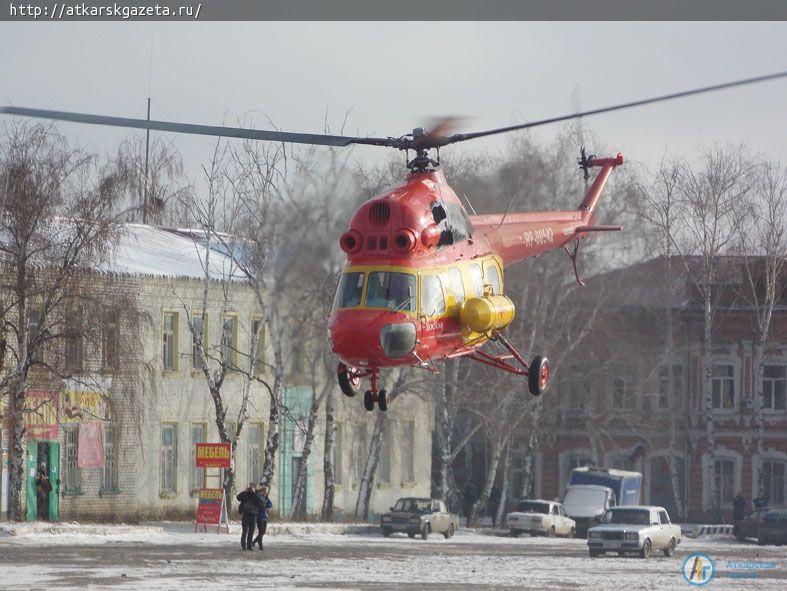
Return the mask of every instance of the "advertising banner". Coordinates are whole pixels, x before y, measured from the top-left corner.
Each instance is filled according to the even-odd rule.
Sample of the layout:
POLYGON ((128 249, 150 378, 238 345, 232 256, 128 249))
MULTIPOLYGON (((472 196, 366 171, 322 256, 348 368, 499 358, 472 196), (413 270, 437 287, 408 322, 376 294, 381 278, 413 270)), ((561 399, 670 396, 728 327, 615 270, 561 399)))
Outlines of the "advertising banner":
POLYGON ((196 467, 201 468, 226 468, 230 467, 231 453, 231 443, 196 443, 196 467))
POLYGON ((24 417, 27 440, 40 439, 56 439, 58 428, 58 415, 57 410, 58 392, 28 391, 25 395, 25 401, 26 411, 24 417))
POLYGON ((107 398, 106 394, 96 390, 69 388, 62 393, 62 421, 65 423, 79 423, 85 421, 107 420, 110 418, 107 398))
POLYGON ((103 424, 99 421, 90 421, 81 423, 78 430, 78 443, 77 466, 80 468, 94 468, 103 467, 104 463, 103 432, 103 424))
POLYGON ((196 517, 196 524, 218 525, 221 523, 224 491, 220 488, 204 488, 199 490, 198 503, 196 517))

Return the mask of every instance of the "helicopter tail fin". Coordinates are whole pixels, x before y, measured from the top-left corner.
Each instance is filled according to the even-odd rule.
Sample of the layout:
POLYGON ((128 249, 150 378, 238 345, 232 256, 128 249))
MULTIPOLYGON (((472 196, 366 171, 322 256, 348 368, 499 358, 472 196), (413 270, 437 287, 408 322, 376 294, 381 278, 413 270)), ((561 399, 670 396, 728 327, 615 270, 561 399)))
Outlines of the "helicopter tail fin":
POLYGON ((586 158, 584 152, 578 162, 581 169, 587 173, 589 168, 602 168, 596 177, 578 209, 582 212, 582 219, 586 222, 590 222, 593 211, 600 197, 609 176, 614 168, 623 164, 623 156, 619 152, 615 158, 597 158, 593 156, 586 158))

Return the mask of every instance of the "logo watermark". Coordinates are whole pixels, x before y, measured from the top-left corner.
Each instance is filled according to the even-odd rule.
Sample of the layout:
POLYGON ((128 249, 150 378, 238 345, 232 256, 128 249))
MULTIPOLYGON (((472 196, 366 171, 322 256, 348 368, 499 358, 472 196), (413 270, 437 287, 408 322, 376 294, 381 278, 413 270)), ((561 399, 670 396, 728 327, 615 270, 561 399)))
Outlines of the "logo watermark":
POLYGON ((682 565, 682 573, 684 578, 690 585, 698 587, 707 585, 713 578, 716 570, 714 561, 708 556, 704 554, 697 553, 687 556, 682 565))

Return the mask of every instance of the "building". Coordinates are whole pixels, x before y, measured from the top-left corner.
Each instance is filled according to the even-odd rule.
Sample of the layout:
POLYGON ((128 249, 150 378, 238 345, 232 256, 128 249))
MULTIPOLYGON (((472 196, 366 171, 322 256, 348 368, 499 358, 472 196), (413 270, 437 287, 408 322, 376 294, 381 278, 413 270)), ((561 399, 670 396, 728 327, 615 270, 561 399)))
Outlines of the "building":
MULTIPOLYGON (((66 344, 65 353, 74 371, 68 380, 53 381, 51 375, 31 374, 28 400, 36 412, 27 413, 26 477, 44 466, 60 489, 45 501, 50 517, 68 520, 117 521, 193 517, 199 488, 219 485, 219 470, 195 468, 195 443, 219 441, 214 406, 201 366, 200 348, 192 336, 189 319, 203 327, 204 349, 223 347, 222 353, 231 365, 249 358, 252 335, 261 331, 261 316, 251 287, 232 274, 232 259, 219 249, 211 250, 206 312, 203 325, 202 304, 205 291, 204 245, 187 232, 130 224, 125 227, 110 259, 100 270, 83 277, 103 309, 101 319, 91 318, 101 329, 66 344)), ((396 404, 389 412, 385 449, 371 499, 371 513, 383 512, 401 495, 428 495, 430 486, 432 412, 428 404, 412 396, 406 404, 396 404)), ((337 486, 335 500, 337 515, 352 514, 374 419, 360 403, 337 394, 337 486)), ((271 495, 275 510, 286 515, 291 502, 294 477, 303 461, 303 428, 314 393, 311 384, 295 372, 287 378, 283 401, 288 410, 284 417, 271 495)), ((251 381, 248 420, 235 445, 236 488, 259 479, 262 470, 270 397, 264 385, 251 381)), ((324 414, 319 413, 313 449, 307 463, 307 513, 319 514, 322 505, 324 414)), ((222 390, 230 418, 239 409, 245 382, 242 372, 228 371, 222 390)), ((2 422, 2 512, 7 511, 8 423, 2 422)), ((29 519, 41 518, 34 480, 28 479, 22 507, 29 519)), ((254 366, 264 373, 265 346, 254 366)), ((262 338, 269 346, 270 334, 262 338)))
POLYGON ((665 259, 658 258, 593 278, 594 289, 607 289, 606 312, 595 325, 590 341, 572 367, 563 368, 560 379, 546 401, 543 435, 536 461, 535 497, 551 498, 562 497, 572 468, 590 464, 637 470, 643 472, 643 503, 667 506, 671 514, 690 520, 712 520, 708 415, 712 412, 716 445, 714 472, 724 519, 731 520, 732 498, 739 492, 748 500, 764 495, 773 507, 784 507, 787 490, 787 284, 781 277, 781 298, 777 303, 764 356, 763 433, 762 452, 758 448, 754 313, 746 302, 743 260, 725 258, 723 275, 715 288, 711 367, 703 365, 703 303, 687 274, 695 260, 673 259, 675 298, 668 297, 665 259), (703 399, 704 372, 711 373, 712 393, 710 400, 703 399), (760 464, 764 472, 760 489, 758 471, 760 464), (672 301, 670 322, 667 318, 668 301, 672 301), (667 338, 667 323, 671 322, 671 338, 667 338))

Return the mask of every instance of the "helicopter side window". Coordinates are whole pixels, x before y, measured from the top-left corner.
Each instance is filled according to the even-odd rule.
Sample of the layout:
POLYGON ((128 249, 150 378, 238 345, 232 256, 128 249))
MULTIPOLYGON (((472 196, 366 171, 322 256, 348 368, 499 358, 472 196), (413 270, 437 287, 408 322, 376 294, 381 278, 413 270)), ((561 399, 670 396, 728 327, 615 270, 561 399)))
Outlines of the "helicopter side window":
POLYGON ((366 307, 379 308, 386 308, 396 311, 405 311, 414 312, 416 308, 416 276, 408 273, 386 272, 374 272, 370 274, 365 303, 366 307))
POLYGON ((490 285, 494 294, 500 294, 502 293, 500 277, 497 266, 494 262, 490 262, 485 265, 486 279, 486 284, 490 285))
POLYGON ((435 275, 427 275, 423 277, 422 290, 422 311, 425 316, 433 316, 445 313, 446 309, 444 296, 441 282, 439 276, 435 275))
POLYGON ((364 281, 364 273, 345 273, 341 275, 335 297, 333 305, 334 310, 342 308, 352 308, 360 305, 364 281))
POLYGON ((477 264, 471 264, 469 268, 474 295, 476 297, 482 297, 484 294, 484 282, 483 273, 481 267, 477 264))
POLYGON ((465 299, 465 294, 463 281, 461 273, 458 269, 453 267, 449 269, 450 282, 456 303, 459 304, 463 303, 465 299))

